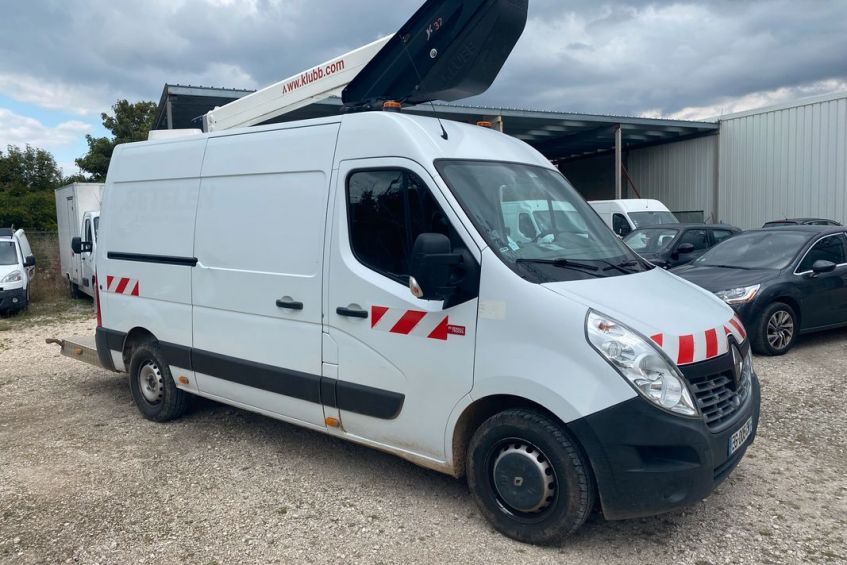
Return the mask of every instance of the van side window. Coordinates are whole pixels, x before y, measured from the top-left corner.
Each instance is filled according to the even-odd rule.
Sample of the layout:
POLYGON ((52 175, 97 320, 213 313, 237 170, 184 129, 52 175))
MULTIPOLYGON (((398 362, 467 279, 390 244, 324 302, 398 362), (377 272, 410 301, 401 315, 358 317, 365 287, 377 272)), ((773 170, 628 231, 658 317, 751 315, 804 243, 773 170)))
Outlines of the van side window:
POLYGON ((619 236, 623 237, 629 234, 632 230, 627 219, 621 214, 614 214, 612 219, 613 227, 613 231, 619 236))
POLYGON ((86 219, 84 223, 84 229, 85 233, 84 237, 84 241, 88 242, 92 242, 93 240, 91 228, 91 223, 89 219, 86 219))
POLYGON ((403 169, 358 171, 349 176, 347 186, 347 205, 351 248, 358 260, 367 267, 402 284, 408 284, 409 270, 409 261, 415 240, 422 233, 440 233, 448 236, 455 247, 460 244, 460 240, 424 182, 415 174, 403 169))

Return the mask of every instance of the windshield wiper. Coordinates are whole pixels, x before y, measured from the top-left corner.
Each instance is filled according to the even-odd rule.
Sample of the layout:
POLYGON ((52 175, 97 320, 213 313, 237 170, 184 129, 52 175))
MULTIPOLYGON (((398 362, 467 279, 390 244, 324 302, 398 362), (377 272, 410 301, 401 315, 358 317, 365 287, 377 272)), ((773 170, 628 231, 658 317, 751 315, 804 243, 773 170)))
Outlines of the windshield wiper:
POLYGON ((633 274, 642 271, 626 268, 635 266, 640 265, 640 262, 634 259, 626 261, 619 263, 614 263, 606 260, 602 260, 598 259, 597 261, 601 262, 608 265, 601 270, 606 271, 615 269, 625 274, 633 274))
POLYGON ((734 269, 749 270, 753 270, 751 269, 752 268, 739 266, 731 265, 716 264, 702 263, 702 266, 708 266, 720 268, 734 269))
POLYGON ((600 269, 595 266, 563 258, 555 259, 542 259, 518 258, 515 263, 546 264, 561 268, 568 268, 580 271, 598 277, 604 276, 596 271, 600 269))

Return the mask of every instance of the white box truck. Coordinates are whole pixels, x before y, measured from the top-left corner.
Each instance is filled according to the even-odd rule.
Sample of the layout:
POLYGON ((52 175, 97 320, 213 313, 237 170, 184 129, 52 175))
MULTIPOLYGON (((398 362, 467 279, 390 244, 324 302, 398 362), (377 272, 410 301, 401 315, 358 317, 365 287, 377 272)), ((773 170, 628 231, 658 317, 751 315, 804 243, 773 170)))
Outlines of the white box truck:
MULTIPOLYGON (((185 414, 191 394, 205 397, 388 452, 466 480, 481 512, 502 533, 523 542, 552 543, 579 529, 597 503, 608 519, 644 516, 699 502, 731 473, 754 439, 759 412, 759 388, 744 328, 723 300, 642 260, 612 232, 551 163, 528 144, 490 129, 400 113, 365 111, 320 119, 218 131, 116 147, 104 192, 97 264, 98 323, 93 346, 61 341, 64 353, 128 375, 132 396, 142 416, 161 423, 185 414), (529 233, 517 240, 521 211, 538 215, 529 233), (251 219, 231 229, 233 216, 251 219)), ((353 108, 375 105, 382 97, 418 101, 487 89, 526 23, 527 0, 430 0, 344 89, 344 103, 353 108), (452 26, 430 24, 437 15, 452 26)), ((241 103, 236 116, 226 106, 209 113, 206 124, 266 116, 268 107, 241 103)))
POLYGON ((99 219, 103 185, 98 183, 74 183, 55 190, 61 273, 67 281, 71 295, 76 298, 85 293, 93 298, 94 253, 99 227, 99 219), (91 243, 92 250, 76 254, 72 249, 72 240, 77 237, 91 243))

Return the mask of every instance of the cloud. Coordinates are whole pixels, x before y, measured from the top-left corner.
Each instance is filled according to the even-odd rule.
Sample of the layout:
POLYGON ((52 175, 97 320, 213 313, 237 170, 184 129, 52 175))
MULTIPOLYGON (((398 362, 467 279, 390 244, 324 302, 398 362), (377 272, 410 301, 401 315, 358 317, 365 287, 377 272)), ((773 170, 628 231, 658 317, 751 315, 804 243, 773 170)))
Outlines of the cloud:
MULTIPOLYGON (((780 91, 797 92, 828 81, 847 81, 847 32, 847 2, 772 0, 685 0, 671 3, 633 0, 531 0, 528 29, 491 91, 470 102, 505 106, 638 115, 651 110, 667 116, 694 108, 720 107, 755 93, 780 91)), ((186 83, 235 88, 251 88, 270 84, 396 30, 420 5, 423 0, 371 0, 367 2, 340 2, 336 0, 149 0, 131 3, 108 0, 66 0, 62 2, 20 2, 0 20, 0 94, 83 116, 105 111, 117 98, 158 99, 163 83, 186 83)))
POLYGON ((683 120, 708 120, 713 121, 729 114, 746 111, 767 106, 777 105, 808 97, 840 92, 847 92, 847 80, 836 80, 832 79, 794 87, 783 87, 768 91, 756 92, 734 98, 724 98, 711 105, 695 107, 687 107, 666 116, 657 111, 646 112, 641 115, 647 117, 666 117, 683 120))
POLYGON ((54 127, 47 126, 34 118, 22 116, 4 108, 0 108, 0 149, 4 150, 7 145, 23 146, 27 144, 53 151, 79 142, 80 138, 91 131, 91 125, 75 120, 63 122, 54 127))

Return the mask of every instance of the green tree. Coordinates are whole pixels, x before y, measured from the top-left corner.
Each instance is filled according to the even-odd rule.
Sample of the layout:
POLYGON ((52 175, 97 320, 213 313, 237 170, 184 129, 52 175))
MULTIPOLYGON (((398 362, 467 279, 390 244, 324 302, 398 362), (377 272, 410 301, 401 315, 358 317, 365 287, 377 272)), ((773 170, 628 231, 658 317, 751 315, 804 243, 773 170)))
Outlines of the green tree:
POLYGON ((0 150, 0 227, 21 227, 39 230, 56 230, 56 217, 54 189, 63 184, 61 172, 53 157, 48 151, 27 145, 24 149, 13 146, 8 146, 5 154, 0 150))
POLYGON ((90 176, 88 180, 96 182, 104 182, 114 147, 119 144, 146 140, 154 120, 157 106, 155 102, 145 101, 131 103, 124 99, 117 101, 112 108, 113 116, 106 113, 101 114, 103 126, 112 133, 112 137, 102 137, 96 138, 90 135, 86 135, 88 150, 87 154, 75 160, 78 167, 90 176))
POLYGON ((11 145, 7 147, 5 156, 0 150, 0 190, 21 194, 28 192, 51 190, 58 186, 62 179, 62 174, 52 155, 48 151, 28 145, 23 149, 11 145))

